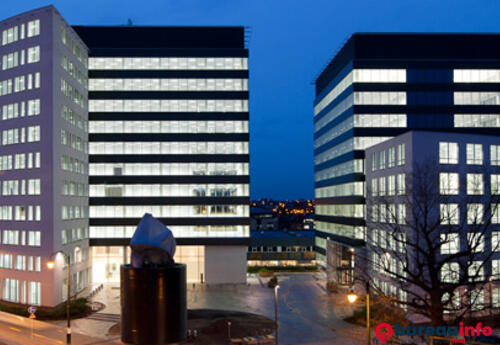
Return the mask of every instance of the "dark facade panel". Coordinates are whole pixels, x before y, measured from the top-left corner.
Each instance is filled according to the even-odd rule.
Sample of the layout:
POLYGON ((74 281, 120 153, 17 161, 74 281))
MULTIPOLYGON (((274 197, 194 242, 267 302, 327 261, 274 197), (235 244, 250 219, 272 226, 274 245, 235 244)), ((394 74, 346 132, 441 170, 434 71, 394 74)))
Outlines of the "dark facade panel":
MULTIPOLYGON (((164 218, 166 217, 156 219, 166 225, 231 225, 249 225, 251 220, 247 217, 193 217, 189 218, 183 217, 178 218, 174 217, 164 218)), ((110 225, 127 226, 127 225, 136 226, 142 218, 90 218, 89 223, 90 226, 106 226, 110 225)))
POLYGON ((212 120, 219 121, 238 120, 249 120, 249 112, 198 112, 195 113, 191 112, 149 112, 145 113, 139 112, 89 112, 89 121, 138 121, 143 120, 162 121, 170 121, 212 120))
POLYGON ((320 215, 316 214, 315 216, 315 220, 333 223, 349 225, 358 226, 364 226, 366 223, 364 219, 362 218, 348 217, 332 216, 320 215))
POLYGON ((89 70, 89 78, 180 78, 186 78, 203 79, 207 78, 222 79, 248 79, 249 75, 248 70, 89 70))
MULTIPOLYGON (((184 238, 180 237, 176 239, 176 245, 218 245, 225 246, 223 245, 232 246, 239 245, 244 246, 248 246, 250 239, 242 237, 222 238, 184 238)), ((130 243, 130 238, 91 238, 89 241, 90 246, 128 246, 130 243)))
POLYGON ((114 57, 118 56, 137 57, 248 57, 248 50, 235 48, 236 49, 226 48, 192 49, 181 48, 177 49, 173 48, 110 48, 112 49, 104 48, 92 48, 92 55, 95 57, 114 57))
POLYGON ((346 162, 353 159, 360 159, 364 158, 364 151, 362 150, 355 150, 334 158, 330 160, 328 160, 319 164, 314 166, 314 171, 319 171, 336 165, 340 163, 346 162))
POLYGON ((315 200, 316 204, 364 204, 365 202, 365 198, 361 196, 346 196, 344 197, 340 197, 320 198, 315 200))
POLYGON ((249 91, 89 91, 89 99, 116 99, 125 100, 134 99, 132 100, 141 99, 206 99, 215 100, 238 99, 248 100, 249 96, 249 91))
POLYGON ((209 141, 220 142, 240 142, 242 141, 247 142, 249 139, 249 133, 211 133, 207 134, 191 133, 98 133, 94 134, 89 134, 89 140, 92 142, 132 142, 136 141, 141 142, 155 142, 159 141, 164 142, 172 141, 193 142, 205 142, 209 141))
POLYGON ((122 162, 139 163, 162 162, 168 163, 169 162, 186 162, 190 163, 205 162, 222 163, 226 162, 231 163, 231 162, 238 163, 249 163, 249 154, 194 154, 190 155, 188 154, 150 155, 98 155, 94 154, 89 156, 89 163, 105 163, 122 162))
POLYGON ((179 175, 175 176, 171 175, 159 176, 144 175, 138 176, 114 176, 105 175, 101 176, 89 176, 89 184, 105 184, 109 185, 120 184, 229 184, 233 183, 242 184, 240 183, 246 184, 250 182, 249 175, 179 175))
MULTIPOLYGON (((365 245, 365 241, 364 241, 360 239, 356 239, 345 237, 316 230, 315 232, 317 237, 330 240, 341 244, 350 247, 362 247, 365 245)), ((319 247, 315 247, 317 252, 321 253, 325 255, 326 255, 326 251, 323 248, 319 247), (320 250, 316 249, 321 249, 321 252, 320 250)))
POLYGON ((76 32, 91 50, 96 49, 134 49, 173 48, 214 48, 221 49, 226 48, 239 49, 244 49, 244 45, 245 27, 191 27, 171 26, 167 27, 163 26, 72 26, 76 32))
POLYGON ((188 197, 182 196, 184 197, 89 197, 89 206, 106 205, 242 205, 240 204, 248 205, 250 201, 249 197, 188 197))

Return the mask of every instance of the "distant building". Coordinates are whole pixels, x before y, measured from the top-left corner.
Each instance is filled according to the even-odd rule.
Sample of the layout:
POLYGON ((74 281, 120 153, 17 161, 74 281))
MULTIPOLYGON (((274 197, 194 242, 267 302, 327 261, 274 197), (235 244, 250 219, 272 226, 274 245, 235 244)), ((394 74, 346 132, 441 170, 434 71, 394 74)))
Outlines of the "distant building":
POLYGON ((279 230, 279 218, 274 213, 271 209, 269 209, 258 207, 251 207, 250 212, 250 227, 251 231, 272 230, 279 230))
MULTIPOLYGON (((443 284, 456 282, 465 275, 465 268, 472 276, 478 270, 478 276, 468 281, 464 289, 474 286, 479 287, 473 290, 472 310, 479 310, 485 306, 500 307, 500 203, 500 136, 424 131, 411 131, 366 149, 366 179, 368 184, 367 207, 368 256, 372 266, 368 268, 376 286, 386 295, 395 295, 401 300, 406 300, 407 296, 389 272, 403 272, 402 268, 409 262, 408 258, 417 257, 414 251, 415 247, 407 244, 417 241, 416 220, 412 219, 417 213, 410 208, 429 207, 428 229, 433 229, 434 220, 440 222, 440 228, 434 233, 443 243, 438 254, 445 256, 467 251, 470 245, 477 245, 476 252, 466 268, 457 260, 443 266, 439 276, 443 284), (426 167, 437 170, 429 175, 435 177, 437 181, 421 181, 423 172, 419 170, 426 167), (419 184, 423 182, 436 189, 422 195, 419 184), (401 152, 398 164, 393 160, 391 152, 401 152), (491 222, 489 226, 479 225, 491 222)), ((460 295, 459 300, 465 301, 467 294, 462 290, 455 292, 460 295)), ((426 246, 423 242, 420 249, 426 246)))
POLYGON ((286 266, 311 265, 315 265, 314 238, 314 231, 294 231, 280 230, 278 231, 252 231, 247 256, 249 266, 286 266))
MULTIPOLYGON (((328 267, 329 280, 349 285, 353 282, 354 259, 355 251, 364 247, 366 238, 365 205, 365 149, 408 131, 416 129, 438 129, 449 131, 497 135, 500 125, 499 107, 500 103, 500 63, 499 34, 417 34, 355 33, 348 40, 316 79, 316 97, 314 103, 314 156, 316 211, 315 219, 316 241, 315 246, 319 262, 328 267)), ((388 163, 401 164, 402 154, 397 147, 383 158, 388 163)))

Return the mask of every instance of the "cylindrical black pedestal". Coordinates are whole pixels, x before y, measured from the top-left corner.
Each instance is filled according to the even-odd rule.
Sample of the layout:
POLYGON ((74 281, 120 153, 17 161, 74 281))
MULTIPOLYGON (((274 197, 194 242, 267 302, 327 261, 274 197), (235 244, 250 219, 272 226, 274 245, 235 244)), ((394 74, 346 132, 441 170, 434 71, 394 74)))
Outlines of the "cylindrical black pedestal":
POLYGON ((181 341, 186 339, 187 327, 187 301, 186 278, 186 266, 182 264, 175 264, 166 268, 134 268, 129 265, 121 265, 121 338, 123 342, 143 345, 147 344, 158 345, 181 341))

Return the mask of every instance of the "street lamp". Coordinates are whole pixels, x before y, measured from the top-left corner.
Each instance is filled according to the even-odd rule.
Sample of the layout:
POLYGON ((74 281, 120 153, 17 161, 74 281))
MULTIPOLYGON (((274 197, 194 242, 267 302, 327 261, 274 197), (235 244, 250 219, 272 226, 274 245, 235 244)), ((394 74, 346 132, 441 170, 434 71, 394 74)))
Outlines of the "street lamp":
MULTIPOLYGON (((371 344, 370 323, 370 297, 369 288, 369 284, 367 281, 366 286, 366 315, 367 335, 367 345, 371 344)), ((358 299, 358 295, 353 292, 355 291, 350 291, 352 292, 348 294, 347 298, 350 304, 354 303, 358 299)))
POLYGON ((278 285, 276 285, 274 289, 275 305, 275 344, 278 345, 278 289, 281 287, 278 285))
MULTIPOLYGON (((67 344, 71 344, 71 328, 70 305, 70 285, 71 287, 70 278, 71 278, 70 271, 70 256, 61 251, 59 251, 49 256, 52 257, 58 255, 56 254, 61 254, 64 258, 66 262, 67 276, 67 293, 66 306, 67 328, 67 344)), ((51 270, 55 268, 55 262, 53 261, 48 261, 47 263, 47 267, 51 270)))

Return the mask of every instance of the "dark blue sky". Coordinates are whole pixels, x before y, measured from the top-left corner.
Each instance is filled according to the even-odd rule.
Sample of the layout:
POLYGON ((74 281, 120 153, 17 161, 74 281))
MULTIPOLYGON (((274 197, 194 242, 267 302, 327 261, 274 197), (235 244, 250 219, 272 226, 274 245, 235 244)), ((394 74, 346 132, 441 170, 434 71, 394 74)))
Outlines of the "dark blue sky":
MULTIPOLYGON (((71 25, 124 25, 130 17, 135 25, 243 25, 251 27, 250 55, 251 198, 269 197, 284 199, 313 198, 313 147, 312 104, 314 96, 313 79, 321 70, 344 40, 354 32, 500 32, 500 0, 404 0, 392 1, 350 0, 184 0, 54 0, 53 3, 71 25)), ((46 1, 26 0, 1 0, 1 19, 32 9, 50 4, 46 1)))

